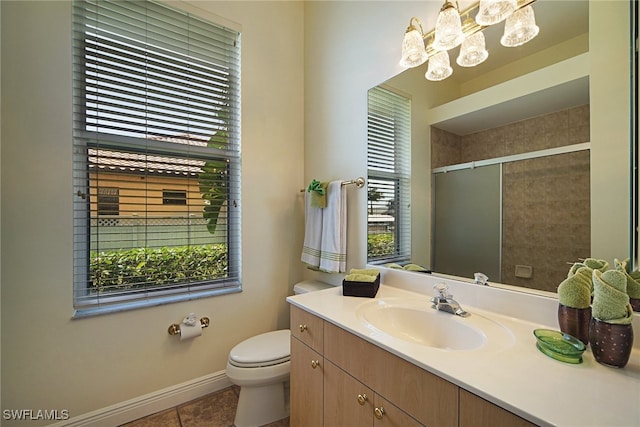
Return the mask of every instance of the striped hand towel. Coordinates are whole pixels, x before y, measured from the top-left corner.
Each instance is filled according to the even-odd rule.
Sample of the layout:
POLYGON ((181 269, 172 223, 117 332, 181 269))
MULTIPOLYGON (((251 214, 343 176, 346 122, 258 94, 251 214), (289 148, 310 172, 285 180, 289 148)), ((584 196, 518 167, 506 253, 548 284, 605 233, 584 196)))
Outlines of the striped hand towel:
POLYGON ((309 268, 330 273, 346 273, 346 228, 347 214, 346 191, 341 181, 334 181, 328 184, 327 193, 327 206, 323 208, 315 207, 312 201, 312 197, 309 192, 305 192, 305 234, 301 259, 309 268))

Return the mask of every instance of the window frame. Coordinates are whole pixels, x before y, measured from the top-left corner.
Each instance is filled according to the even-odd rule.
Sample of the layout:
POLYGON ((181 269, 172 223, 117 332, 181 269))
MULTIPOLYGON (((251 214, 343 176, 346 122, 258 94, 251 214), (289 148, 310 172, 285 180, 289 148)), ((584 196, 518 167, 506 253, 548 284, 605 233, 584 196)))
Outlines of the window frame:
POLYGON ((393 211, 389 216, 393 217, 393 252, 373 257, 367 248, 367 262, 371 264, 398 263, 410 262, 411 256, 411 157, 411 98, 389 87, 381 85, 368 90, 367 161, 368 178, 367 235, 368 241, 372 225, 372 216, 369 207, 371 189, 382 190, 389 203, 393 202, 393 211), (393 190, 384 190, 384 182, 389 183, 387 187, 393 190), (381 154, 372 154, 376 150, 380 150, 381 154), (377 180, 382 183, 376 185, 377 180))
POLYGON ((97 187, 97 214, 102 215, 119 216, 120 212, 120 204, 119 187, 97 187))
MULTIPOLYGON (((146 13, 163 13, 179 15, 189 22, 197 21, 199 25, 210 25, 235 35, 231 57, 233 71, 229 71, 229 124, 224 131, 227 138, 226 147, 210 143, 205 146, 176 144, 159 139, 117 134, 88 129, 87 104, 91 102, 87 96, 87 69, 83 38, 83 16, 78 16, 84 8, 97 7, 94 0, 86 1, 74 1, 73 9, 74 13, 74 143, 73 157, 74 191, 74 284, 73 300, 75 312, 73 317, 78 318, 212 296, 238 292, 242 290, 241 272, 240 221, 241 214, 239 206, 240 190, 240 32, 212 21, 207 21, 190 13, 151 1, 119 4, 118 6, 144 7, 146 13), (118 292, 92 295, 90 274, 91 234, 102 225, 97 221, 94 227, 91 206, 90 150, 106 149, 124 153, 142 152, 160 156, 189 158, 202 163, 224 159, 227 170, 226 227, 227 277, 207 280, 191 280, 171 286, 149 284, 138 291, 118 292)), ((140 44, 151 49, 145 38, 140 44)), ((117 220, 112 220, 107 225, 117 225, 117 220)), ((93 203, 97 205, 98 198, 96 189, 96 199, 93 203)))
POLYGON ((187 206, 187 190, 167 189, 162 188, 162 201, 163 205, 176 206, 187 206))

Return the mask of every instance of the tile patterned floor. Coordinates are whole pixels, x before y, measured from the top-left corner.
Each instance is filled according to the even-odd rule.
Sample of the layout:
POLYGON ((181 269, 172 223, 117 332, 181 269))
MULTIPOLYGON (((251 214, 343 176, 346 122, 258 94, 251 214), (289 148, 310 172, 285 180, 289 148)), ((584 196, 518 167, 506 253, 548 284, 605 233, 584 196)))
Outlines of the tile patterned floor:
MULTIPOLYGON (((233 427, 233 423, 238 399, 238 390, 236 386, 228 388, 167 410, 143 418, 123 425, 123 427, 233 427)), ((287 418, 267 425, 266 427, 289 427, 289 419, 287 418)))

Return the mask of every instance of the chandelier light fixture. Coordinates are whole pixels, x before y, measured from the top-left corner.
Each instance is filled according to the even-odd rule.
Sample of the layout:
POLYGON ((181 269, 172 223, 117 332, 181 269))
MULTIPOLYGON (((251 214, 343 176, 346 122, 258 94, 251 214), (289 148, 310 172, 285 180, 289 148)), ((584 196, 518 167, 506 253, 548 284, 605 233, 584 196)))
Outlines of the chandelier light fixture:
POLYGON ((529 5, 516 11, 506 19, 504 34, 501 39, 501 45, 508 47, 514 47, 519 46, 533 39, 539 32, 539 28, 536 24, 533 8, 529 5))
POLYGON ((463 67, 473 67, 485 61, 488 57, 488 52, 485 46, 485 38, 483 32, 479 31, 464 39, 462 43, 459 55, 456 61, 457 64, 463 67))
POLYGON ((423 30, 420 21, 415 17, 410 20, 410 24, 405 33, 402 46, 402 58, 400 62, 400 65, 407 68, 412 68, 421 65, 427 61, 428 57, 423 40, 423 30), (413 25, 415 20, 420 29, 413 25))
POLYGON ((438 15, 435 28, 435 36, 433 44, 433 48, 438 51, 445 51, 460 45, 464 39, 464 35, 462 31, 462 27, 461 18, 457 7, 453 5, 453 3, 446 1, 442 7, 438 15))
POLYGON ((517 6, 517 0, 481 0, 479 3, 479 8, 478 13, 476 16, 476 22, 480 25, 487 26, 499 23, 504 20, 516 10, 517 6))
POLYGON ((428 69, 425 76, 428 80, 434 81, 438 81, 443 80, 451 75, 453 71, 450 65, 449 57, 447 51, 437 51, 429 60, 428 65, 428 69))
POLYGON ((457 2, 445 1, 437 17, 435 29, 425 34, 419 18, 412 17, 404 35, 400 65, 406 68, 413 68, 421 65, 428 61, 428 67, 425 76, 428 80, 437 81, 444 80, 452 74, 448 51, 460 46, 460 51, 455 63, 463 67, 473 67, 485 61, 488 57, 483 29, 506 20, 504 34, 501 39, 501 45, 508 47, 519 46, 533 39, 539 32, 531 4, 536 0, 482 0, 460 13, 457 2), (462 16, 467 18, 462 23, 462 16), (470 18, 475 12, 475 18, 470 18))

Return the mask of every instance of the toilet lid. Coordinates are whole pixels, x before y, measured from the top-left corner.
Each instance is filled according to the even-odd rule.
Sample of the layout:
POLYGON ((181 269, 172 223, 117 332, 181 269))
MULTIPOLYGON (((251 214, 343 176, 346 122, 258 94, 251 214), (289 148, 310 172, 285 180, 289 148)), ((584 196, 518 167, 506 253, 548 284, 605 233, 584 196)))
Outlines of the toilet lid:
POLYGON ((236 345, 231 351, 229 355, 229 362, 233 365, 240 367, 255 367, 270 366, 286 362, 290 360, 290 330, 286 329, 264 333, 247 339, 236 345))

